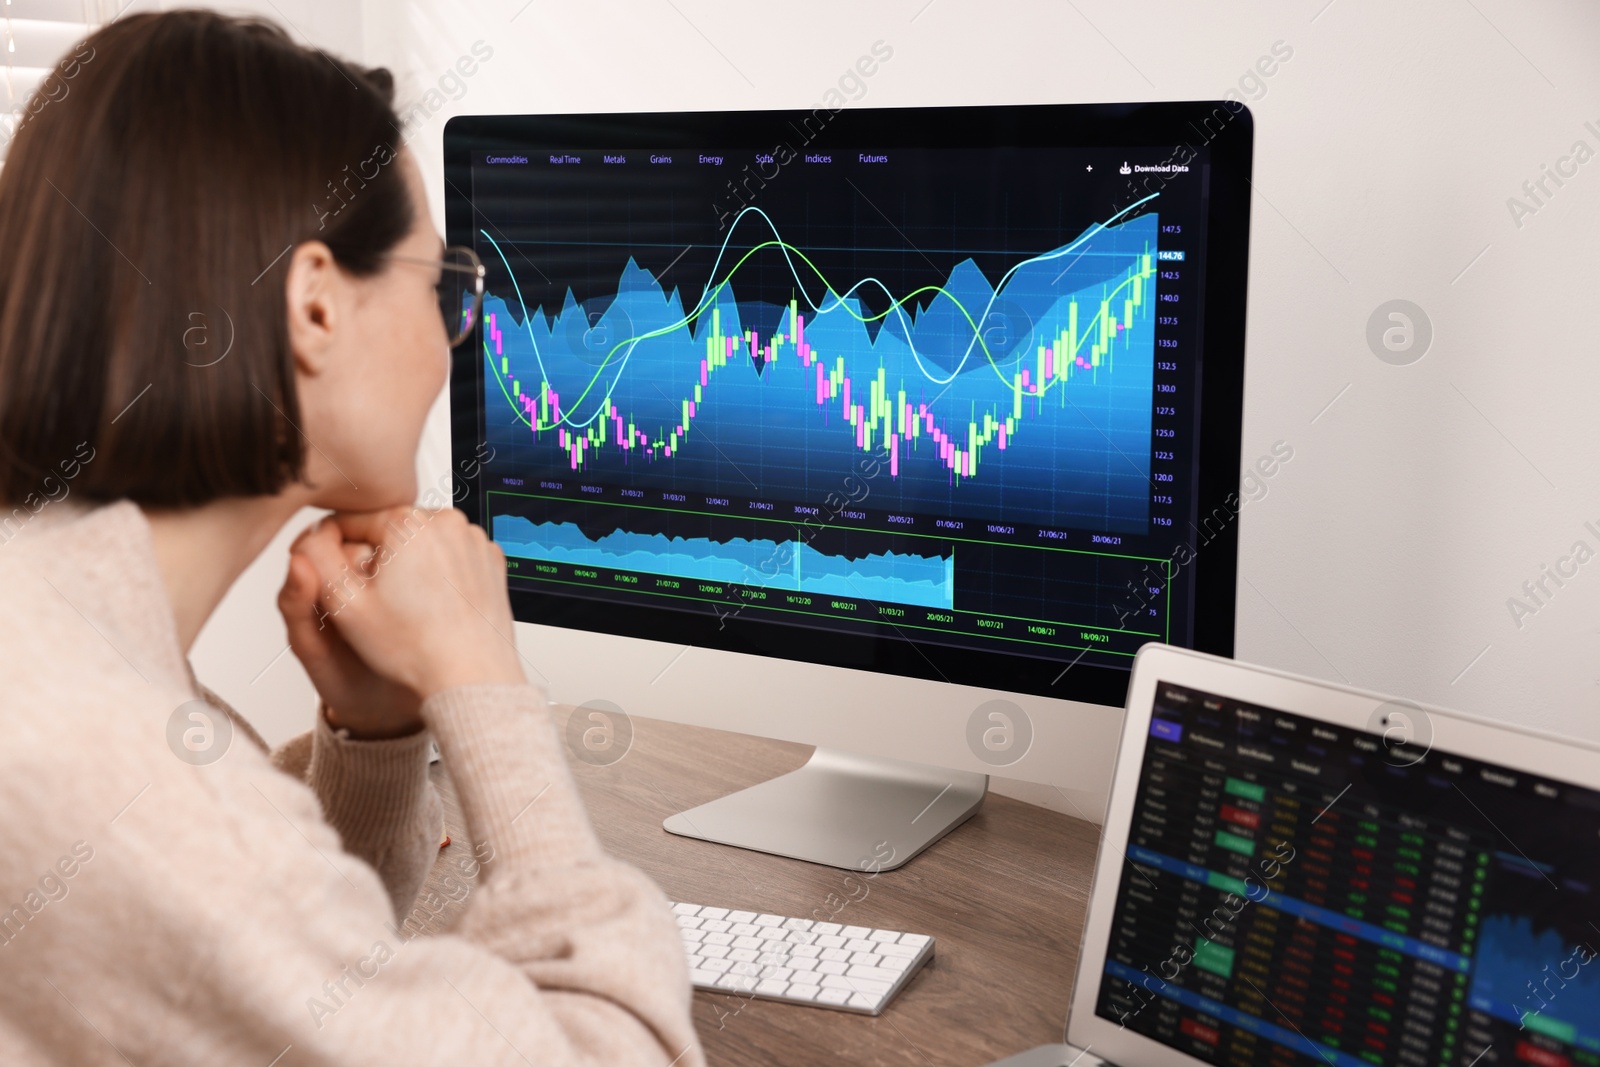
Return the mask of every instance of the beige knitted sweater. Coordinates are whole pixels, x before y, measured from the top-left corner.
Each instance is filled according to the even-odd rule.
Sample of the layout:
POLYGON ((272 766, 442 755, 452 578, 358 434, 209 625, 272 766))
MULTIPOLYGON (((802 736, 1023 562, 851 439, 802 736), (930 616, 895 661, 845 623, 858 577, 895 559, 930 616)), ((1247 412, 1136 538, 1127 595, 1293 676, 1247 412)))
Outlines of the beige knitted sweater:
POLYGON ((686 963, 666 899, 642 873, 602 851, 575 790, 540 689, 530 685, 460 686, 435 695, 421 709, 429 732, 393 741, 363 742, 337 736, 324 723, 272 759, 242 722, 222 758, 203 766, 183 761, 169 742, 169 718, 188 701, 216 698, 195 681, 182 649, 143 513, 130 502, 88 507, 71 498, 43 507, 0 550, 0 883, 0 1064, 149 1065, 515 1064, 700 1067, 705 1061, 691 1025, 686 963), (438 851, 439 802, 427 778, 427 738, 432 734, 457 785, 472 851, 485 861, 461 923, 447 936, 419 936, 401 922, 438 851))

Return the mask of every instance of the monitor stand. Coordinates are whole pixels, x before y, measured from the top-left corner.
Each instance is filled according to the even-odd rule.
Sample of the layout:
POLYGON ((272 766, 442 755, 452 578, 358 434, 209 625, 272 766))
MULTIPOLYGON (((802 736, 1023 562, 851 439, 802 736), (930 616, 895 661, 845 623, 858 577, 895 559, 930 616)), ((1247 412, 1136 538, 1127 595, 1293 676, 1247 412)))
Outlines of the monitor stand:
POLYGON ((974 814, 980 806, 989 786, 987 774, 954 770, 818 747, 801 768, 664 819, 663 827, 671 833, 852 870, 882 871, 899 867, 974 814))

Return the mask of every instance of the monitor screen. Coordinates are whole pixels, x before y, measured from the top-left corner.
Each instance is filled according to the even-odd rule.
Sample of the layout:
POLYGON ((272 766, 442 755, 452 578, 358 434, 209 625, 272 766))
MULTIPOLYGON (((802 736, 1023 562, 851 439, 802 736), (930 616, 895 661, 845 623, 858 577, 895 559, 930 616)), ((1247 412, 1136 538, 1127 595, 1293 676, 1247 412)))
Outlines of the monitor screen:
POLYGON ((1420 1067, 1600 1065, 1600 965, 1590 966, 1600 942, 1600 849, 1600 792, 1444 752, 1389 747, 1376 735, 1159 682, 1095 1014, 1206 1061, 1242 1064, 1414 1065, 1420 1067))
POLYGON ((465 506, 504 549, 519 619, 1118 704, 1136 648, 1150 639, 1231 654, 1250 115, 1230 104, 456 119, 446 132, 449 243, 472 246, 489 271, 478 336, 456 353, 456 451, 485 458, 465 506))

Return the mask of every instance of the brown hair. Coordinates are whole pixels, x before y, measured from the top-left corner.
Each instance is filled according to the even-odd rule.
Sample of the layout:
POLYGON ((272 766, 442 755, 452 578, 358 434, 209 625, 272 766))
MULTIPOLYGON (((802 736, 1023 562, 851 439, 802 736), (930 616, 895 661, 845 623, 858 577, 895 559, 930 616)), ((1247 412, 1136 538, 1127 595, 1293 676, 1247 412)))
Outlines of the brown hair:
POLYGON ((200 11, 125 16, 94 33, 46 79, 46 102, 21 121, 0 179, 0 501, 19 502, 86 444, 94 450, 72 486, 92 500, 126 498, 151 506, 197 505, 223 496, 274 493, 302 474, 305 453, 288 339, 284 284, 290 248, 306 240, 323 240, 344 270, 372 274, 414 223, 408 190, 393 161, 401 138, 388 71, 364 69, 296 44, 273 24, 200 11))

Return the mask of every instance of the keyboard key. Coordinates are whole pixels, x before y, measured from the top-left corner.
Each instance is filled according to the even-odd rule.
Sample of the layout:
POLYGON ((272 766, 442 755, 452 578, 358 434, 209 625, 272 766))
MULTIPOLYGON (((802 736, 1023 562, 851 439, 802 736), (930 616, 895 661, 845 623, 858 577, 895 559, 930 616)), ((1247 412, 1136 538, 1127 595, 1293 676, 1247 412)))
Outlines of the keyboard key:
POLYGON ((699 912, 700 916, 707 919, 720 920, 726 918, 729 909, 709 907, 702 907, 699 912))
POLYGON ((796 984, 790 986, 786 992, 785 997, 802 1000, 814 1000, 820 991, 820 987, 813 985, 806 985, 796 984))
POLYGON ((719 974, 729 971, 733 965, 732 962, 726 959, 712 959, 703 961, 702 968, 715 974, 719 974))
POLYGON ((751 949, 739 948, 731 949, 726 958, 734 961, 743 962, 754 962, 758 957, 758 953, 751 949))
POLYGON ((930 939, 929 935, 911 934, 902 934, 899 939, 899 944, 905 945, 916 948, 919 948, 927 943, 930 939))
POLYGON ((788 987, 788 982, 775 979, 768 979, 760 982, 756 987, 754 991, 759 994, 774 996, 782 995, 788 987))
MULTIPOLYGON (((887 957, 883 957, 881 966, 885 969, 894 972, 903 972, 909 967, 911 960, 904 957, 898 957, 891 956, 887 957)), ((703 950, 706 954, 710 954, 710 949, 703 950)))
POLYGON ((712 933, 706 935, 703 943, 710 945, 731 945, 735 938, 734 934, 728 933, 712 933))
POLYGON ((767 914, 759 914, 753 921, 755 925, 763 927, 774 926, 781 926, 784 920, 782 916, 767 914))
POLYGON ((852 965, 847 972, 847 977, 854 979, 864 979, 891 984, 902 977, 902 972, 883 968, 861 965, 852 965))
POLYGON ((819 934, 824 935, 838 935, 843 928, 838 924, 827 922, 821 922, 813 924, 812 929, 819 934))
MULTIPOLYGON (((728 945, 702 944, 698 946, 698 955, 704 958, 721 958, 726 956, 729 950, 728 945)), ((902 970, 910 961, 900 960, 902 970)))
POLYGON ((794 929, 789 931, 786 940, 793 944, 811 944, 817 940, 819 935, 812 931, 806 930, 794 929))
POLYGON ((686 903, 677 903, 672 906, 673 912, 680 916, 694 916, 700 912, 700 906, 686 903))
POLYGON ((752 936, 739 936, 732 943, 734 948, 743 949, 760 949, 763 944, 762 939, 752 936))
POLYGON ((832 975, 843 975, 848 969, 848 965, 841 961, 833 960, 835 961, 823 961, 818 963, 815 969, 817 973, 832 975))
POLYGON ((848 989, 824 988, 819 991, 816 997, 817 1002, 835 1005, 845 1004, 852 994, 848 989))
POLYGON ((761 928, 754 925, 748 922, 735 922, 728 931, 740 936, 748 936, 758 934, 761 928))
POLYGON ((791 958, 817 958, 824 949, 815 944, 807 944, 793 946, 790 951, 791 958))
POLYGON ((677 923, 680 928, 697 928, 703 920, 697 917, 683 915, 677 917, 677 923))
POLYGON ((870 932, 869 928, 858 926, 847 926, 841 932, 842 936, 852 939, 859 938, 865 938, 870 932))
POLYGON ((861 993, 853 994, 849 1002, 849 1006, 870 1010, 876 1009, 881 999, 881 996, 871 996, 861 993))
POLYGON ((810 929, 812 925, 811 921, 798 918, 787 918, 782 924, 783 928, 787 930, 796 930, 805 931, 810 929))
POLYGON ((900 936, 899 932, 886 930, 874 930, 868 940, 879 941, 895 942, 899 940, 900 936))
POLYGON ((757 913, 748 911, 732 911, 722 917, 732 922, 737 923, 748 923, 755 918, 757 913))
POLYGON ((719 919, 703 919, 699 928, 711 932, 724 932, 729 930, 732 924, 725 920, 719 919))
POLYGON ((830 974, 823 977, 821 983, 824 989, 833 988, 842 988, 857 992, 875 993, 880 995, 888 992, 891 987, 891 983, 847 976, 830 974))
POLYGON ((829 948, 822 951, 821 956, 822 960, 835 961, 847 960, 851 953, 844 949, 840 948, 829 948))
POLYGON ((703 985, 714 984, 720 976, 716 971, 705 969, 691 969, 690 974, 692 983, 703 985))
POLYGON ((875 967, 880 965, 883 957, 871 952, 856 952, 850 956, 849 962, 853 965, 862 965, 875 967))
POLYGON ((815 970, 818 960, 807 958, 796 958, 790 960, 789 967, 796 972, 809 972, 815 970))
POLYGON ((841 947, 846 943, 846 939, 840 936, 834 935, 821 935, 815 943, 826 948, 837 948, 841 947))
POLYGON ((895 956, 907 958, 914 958, 921 952, 920 948, 909 946, 902 944, 879 943, 876 947, 878 952, 885 957, 895 956))
POLYGON ((757 982, 754 977, 727 974, 720 977, 715 984, 718 988, 735 990, 742 992, 749 992, 757 982))
POLYGON ((701 941, 706 935, 704 931, 696 929, 682 929, 679 934, 684 941, 692 943, 701 941))
POLYGON ((843 947, 850 952, 868 952, 873 951, 877 944, 864 938, 855 938, 848 941, 843 947))

